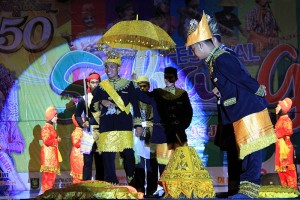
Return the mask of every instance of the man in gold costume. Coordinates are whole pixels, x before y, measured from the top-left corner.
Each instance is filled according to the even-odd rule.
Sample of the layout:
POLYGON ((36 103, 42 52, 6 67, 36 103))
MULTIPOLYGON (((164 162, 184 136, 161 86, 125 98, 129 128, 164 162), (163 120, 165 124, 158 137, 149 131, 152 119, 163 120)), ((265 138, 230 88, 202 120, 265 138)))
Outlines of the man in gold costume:
POLYGON ((104 181, 106 181, 117 185, 119 182, 116 175, 115 162, 116 152, 120 152, 121 157, 124 159, 124 167, 127 178, 128 185, 134 186, 135 156, 134 158, 132 129, 135 128, 135 133, 138 138, 142 133, 140 109, 135 87, 132 81, 120 77, 119 72, 121 64, 121 57, 117 52, 108 52, 108 58, 104 61, 105 69, 108 79, 101 82, 93 91, 93 97, 90 108, 94 111, 102 104, 99 129, 99 138, 97 141, 97 147, 99 152, 102 152, 104 164, 104 181), (135 116, 132 116, 130 109, 131 105, 135 116))

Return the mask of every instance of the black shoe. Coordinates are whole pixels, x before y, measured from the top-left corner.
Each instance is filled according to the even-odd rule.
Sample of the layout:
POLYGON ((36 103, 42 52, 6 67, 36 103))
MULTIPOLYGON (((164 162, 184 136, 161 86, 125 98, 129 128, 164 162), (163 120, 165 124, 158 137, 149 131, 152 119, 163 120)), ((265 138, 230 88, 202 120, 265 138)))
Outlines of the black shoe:
POLYGON ((155 199, 159 198, 159 195, 155 194, 157 195, 152 194, 150 195, 144 195, 144 199, 155 199))
POLYGON ((228 198, 229 194, 226 192, 219 192, 221 193, 216 193, 216 198, 228 198))

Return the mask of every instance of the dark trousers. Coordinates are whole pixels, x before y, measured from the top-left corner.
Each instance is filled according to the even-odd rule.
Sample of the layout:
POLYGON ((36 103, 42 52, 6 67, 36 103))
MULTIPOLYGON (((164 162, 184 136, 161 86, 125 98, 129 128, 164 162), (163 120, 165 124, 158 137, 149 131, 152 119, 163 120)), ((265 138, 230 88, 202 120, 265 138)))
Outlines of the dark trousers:
POLYGON ((262 158, 262 150, 259 150, 248 155, 243 159, 242 164, 242 172, 240 177, 240 181, 247 181, 256 184, 256 185, 260 185, 261 180, 261 176, 262 158))
POLYGON ((140 192, 146 193, 144 194, 146 195, 153 195, 153 193, 157 190, 158 180, 158 164, 156 158, 146 159, 142 157, 140 157, 141 161, 136 167, 135 173, 136 189, 140 192), (144 185, 145 185, 145 181, 147 181, 146 192, 144 185), (145 163, 146 160, 146 165, 145 163), (147 180, 146 178, 147 176, 147 180))
POLYGON ((161 176, 163 172, 166 167, 166 165, 162 164, 158 164, 160 176, 161 176))
POLYGON ((103 158, 102 154, 98 154, 100 153, 95 151, 96 143, 94 143, 92 150, 90 154, 84 154, 84 158, 83 175, 83 180, 90 180, 92 179, 92 175, 93 159, 95 163, 96 172, 95 176, 95 180, 104 180, 104 165, 103 158))
MULTIPOLYGON (((102 152, 104 164, 104 181, 115 184, 118 184, 119 182, 116 175, 115 160, 116 156, 116 152, 102 152)), ((135 166, 135 160, 134 153, 133 149, 124 149, 121 153, 120 151, 120 156, 122 157, 124 162, 123 163, 125 172, 128 180, 128 178, 134 178, 135 166)), ((133 185, 133 183, 134 180, 128 183, 129 185, 133 185)))
POLYGON ((242 172, 242 160, 240 160, 238 155, 238 151, 234 140, 234 143, 230 143, 232 144, 232 146, 227 148, 227 152, 228 170, 228 193, 229 195, 233 195, 237 193, 239 188, 240 180, 240 176, 242 172))

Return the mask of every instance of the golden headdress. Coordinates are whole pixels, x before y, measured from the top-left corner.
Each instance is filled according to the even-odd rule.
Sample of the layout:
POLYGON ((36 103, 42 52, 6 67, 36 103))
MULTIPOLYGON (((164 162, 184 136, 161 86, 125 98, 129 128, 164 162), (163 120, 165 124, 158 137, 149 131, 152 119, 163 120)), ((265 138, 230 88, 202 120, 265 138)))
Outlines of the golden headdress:
POLYGON ((188 29, 188 35, 186 45, 186 47, 188 47, 198 42, 204 41, 212 38, 212 35, 208 25, 208 21, 207 20, 206 15, 203 10, 203 12, 202 17, 200 22, 198 24, 197 20, 194 19, 190 20, 190 23, 188 29))
POLYGON ((121 58, 118 52, 114 51, 109 51, 107 54, 107 58, 104 63, 105 66, 107 63, 114 63, 120 66, 121 64, 121 58))
POLYGON ((139 76, 136 81, 136 82, 140 83, 141 82, 150 82, 148 77, 146 76, 139 76))

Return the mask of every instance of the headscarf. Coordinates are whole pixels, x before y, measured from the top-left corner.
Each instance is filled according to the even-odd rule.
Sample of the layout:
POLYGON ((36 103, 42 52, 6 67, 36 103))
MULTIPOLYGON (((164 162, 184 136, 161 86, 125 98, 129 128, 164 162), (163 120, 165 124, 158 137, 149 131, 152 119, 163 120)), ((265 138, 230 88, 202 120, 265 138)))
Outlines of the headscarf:
POLYGON ((51 121, 58 112, 57 112, 56 108, 52 105, 51 105, 46 109, 45 113, 46 121, 51 121))
POLYGON ((283 99, 285 100, 279 101, 279 104, 283 112, 285 113, 289 112, 289 109, 290 111, 292 105, 292 101, 291 99, 287 97, 288 98, 283 99))

